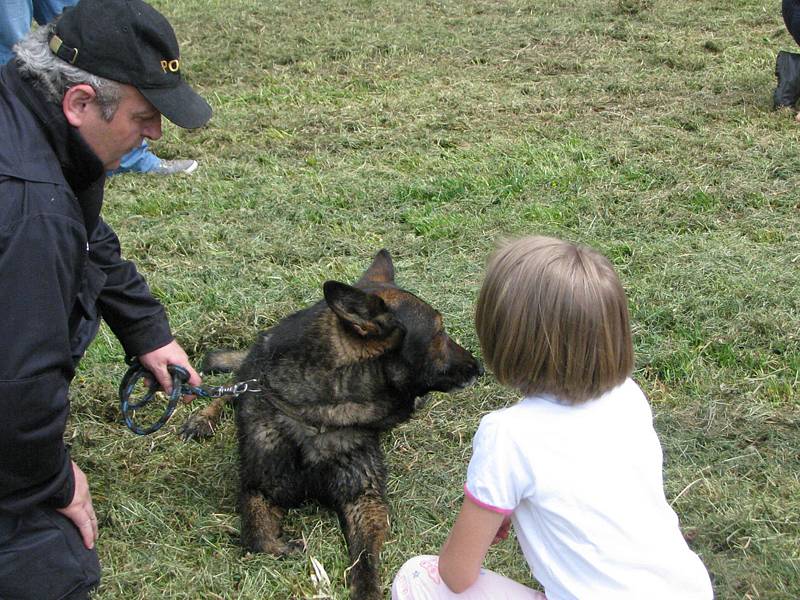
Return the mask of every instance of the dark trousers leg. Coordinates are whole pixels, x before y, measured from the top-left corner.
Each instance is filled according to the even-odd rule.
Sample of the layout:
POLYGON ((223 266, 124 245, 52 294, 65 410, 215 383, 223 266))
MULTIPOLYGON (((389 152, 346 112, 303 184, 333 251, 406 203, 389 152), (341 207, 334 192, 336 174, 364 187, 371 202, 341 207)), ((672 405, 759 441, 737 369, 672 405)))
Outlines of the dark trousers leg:
POLYGON ((782 15, 787 29, 799 46, 800 44, 800 1, 796 0, 782 0, 782 15))
MULTIPOLYGON (((780 50, 776 58, 775 72, 777 80, 777 85, 773 93, 773 107, 777 109, 783 107, 789 107, 794 108, 800 96, 800 54, 780 50)), ((797 43, 800 44, 800 0, 782 0, 782 15, 787 29, 797 43)))
POLYGON ((71 521, 52 508, 38 507, 21 516, 0 513, 0 597, 4 600, 85 600, 100 580, 100 565, 96 550, 86 550, 79 532, 71 521))

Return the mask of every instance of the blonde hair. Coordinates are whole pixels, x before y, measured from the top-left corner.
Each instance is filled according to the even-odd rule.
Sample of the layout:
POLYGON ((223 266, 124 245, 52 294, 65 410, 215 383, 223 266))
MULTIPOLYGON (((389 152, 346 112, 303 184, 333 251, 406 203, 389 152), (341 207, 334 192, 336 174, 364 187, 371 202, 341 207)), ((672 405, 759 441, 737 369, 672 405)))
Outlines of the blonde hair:
POLYGON ((475 323, 485 362, 492 370, 500 383, 515 388, 525 395, 550 394, 567 403, 576 404, 598 397, 624 381, 633 370, 633 351, 626 295, 610 261, 594 249, 553 238, 533 236, 505 242, 490 258, 476 306, 475 323))

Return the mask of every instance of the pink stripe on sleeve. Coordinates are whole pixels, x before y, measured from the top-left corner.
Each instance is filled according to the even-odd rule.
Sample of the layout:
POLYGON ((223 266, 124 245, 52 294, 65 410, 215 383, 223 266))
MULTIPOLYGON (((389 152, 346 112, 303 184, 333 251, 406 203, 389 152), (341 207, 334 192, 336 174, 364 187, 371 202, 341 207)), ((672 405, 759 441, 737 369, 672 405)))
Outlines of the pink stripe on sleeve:
POLYGON ((509 516, 513 513, 513 509, 506 509, 498 507, 493 506, 483 502, 475 497, 469 490, 466 483, 464 485, 464 492, 466 497, 470 499, 474 503, 479 506, 490 511, 501 514, 505 516, 509 516))

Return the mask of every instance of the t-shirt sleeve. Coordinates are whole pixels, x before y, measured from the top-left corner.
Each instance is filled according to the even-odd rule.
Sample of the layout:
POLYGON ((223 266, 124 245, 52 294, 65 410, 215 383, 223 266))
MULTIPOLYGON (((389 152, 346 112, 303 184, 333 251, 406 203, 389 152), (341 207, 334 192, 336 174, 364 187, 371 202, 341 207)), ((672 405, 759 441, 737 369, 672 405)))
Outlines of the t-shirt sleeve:
POLYGON ((498 415, 494 413, 483 418, 473 439, 473 454, 468 467, 467 478, 464 488, 466 496, 481 507, 507 515, 511 514, 526 494, 530 492, 530 474, 523 457, 509 432, 498 421, 498 415))

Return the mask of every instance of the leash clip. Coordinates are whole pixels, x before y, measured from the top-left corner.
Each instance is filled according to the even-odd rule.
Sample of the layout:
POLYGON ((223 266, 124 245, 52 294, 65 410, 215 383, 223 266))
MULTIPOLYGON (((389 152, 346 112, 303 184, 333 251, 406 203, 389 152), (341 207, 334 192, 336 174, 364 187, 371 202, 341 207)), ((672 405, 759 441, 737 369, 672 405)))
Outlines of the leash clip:
POLYGON ((256 378, 225 386, 216 386, 205 388, 189 386, 184 385, 183 389, 183 393, 189 395, 194 395, 207 398, 218 398, 229 395, 237 397, 247 392, 260 392, 260 388, 250 387, 257 382, 256 378))
POLYGON ((222 395, 230 394, 234 396, 238 396, 248 391, 256 393, 262 390, 250 386, 257 383, 257 379, 252 379, 236 383, 231 386, 223 386, 224 393, 222 395))

